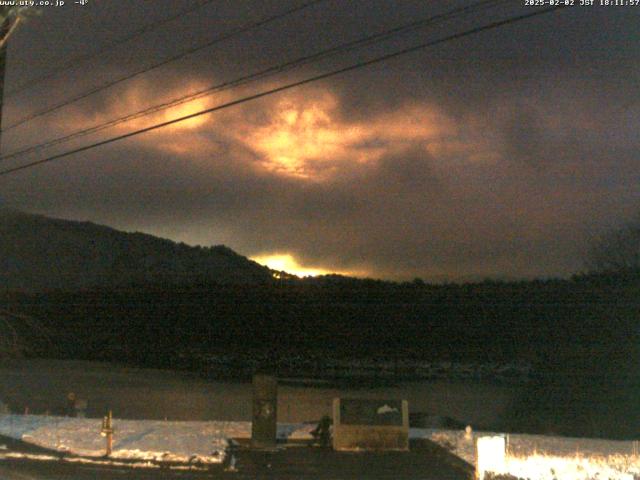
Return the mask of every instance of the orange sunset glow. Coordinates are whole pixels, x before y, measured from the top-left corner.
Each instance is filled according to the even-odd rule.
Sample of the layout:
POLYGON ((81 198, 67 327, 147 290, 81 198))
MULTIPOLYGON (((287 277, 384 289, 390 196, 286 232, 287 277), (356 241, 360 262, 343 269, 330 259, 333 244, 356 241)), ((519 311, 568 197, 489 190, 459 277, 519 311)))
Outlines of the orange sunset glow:
POLYGON ((310 267, 301 265, 293 255, 289 254, 273 254, 269 255, 261 255, 253 257, 250 259, 273 270, 282 271, 301 277, 313 277, 321 275, 325 275, 334 273, 346 275, 352 274, 349 272, 339 272, 316 267, 310 267))
MULTIPOLYGON (((208 102, 204 99, 198 99, 187 103, 173 107, 165 111, 164 116, 167 121, 191 115, 206 109, 208 106, 208 102)), ((169 128, 176 130, 191 130, 196 129, 206 124, 210 119, 211 115, 202 115, 171 125, 169 128)))
MULTIPOLYGON (((296 91, 288 92, 260 105, 253 115, 246 115, 246 111, 229 109, 196 117, 143 135, 136 140, 147 148, 187 156, 200 163, 207 163, 210 154, 218 153, 219 141, 212 141, 211 132, 221 139, 244 146, 257 155, 254 167, 275 175, 294 178, 305 181, 325 181, 337 177, 345 167, 373 164, 386 155, 398 154, 411 146, 418 146, 430 155, 494 161, 496 154, 493 147, 482 139, 482 135, 460 136, 461 128, 476 130, 476 125, 460 125, 435 106, 424 103, 408 103, 399 105, 392 110, 382 111, 363 119, 345 117, 341 109, 340 98, 329 89, 315 89, 308 96, 296 91)), ((152 90, 145 83, 132 86, 100 112, 83 112, 79 115, 70 117, 61 126, 66 130, 107 121, 112 118, 118 109, 136 113, 147 102, 152 90)), ((125 131, 175 119, 196 113, 232 99, 224 93, 198 99, 128 121, 112 128, 118 131, 125 131)), ((170 95, 176 97, 203 89, 203 82, 193 82, 187 87, 176 88, 170 95)))
POLYGON ((267 161, 266 167, 272 171, 304 178, 309 178, 313 175, 309 168, 309 163, 326 161, 333 158, 343 156, 350 145, 362 137, 361 127, 354 125, 343 125, 336 116, 337 99, 328 93, 306 102, 301 99, 286 99, 278 102, 273 110, 273 116, 269 124, 253 131, 247 141, 252 148, 266 157, 267 161))
MULTIPOLYGON (((341 117, 338 98, 330 92, 324 91, 312 96, 292 95, 272 105, 268 110, 271 115, 270 120, 266 125, 255 128, 245 127, 247 135, 239 139, 265 158, 265 168, 279 174, 312 180, 323 180, 339 169, 341 162, 352 162, 364 164, 374 162, 384 155, 414 143, 424 143, 425 151, 429 151, 431 144, 441 149, 443 144, 449 143, 457 128, 452 120, 428 105, 404 105, 366 120, 350 121, 341 117)), ((458 149, 468 149, 469 145, 457 145, 458 149)))

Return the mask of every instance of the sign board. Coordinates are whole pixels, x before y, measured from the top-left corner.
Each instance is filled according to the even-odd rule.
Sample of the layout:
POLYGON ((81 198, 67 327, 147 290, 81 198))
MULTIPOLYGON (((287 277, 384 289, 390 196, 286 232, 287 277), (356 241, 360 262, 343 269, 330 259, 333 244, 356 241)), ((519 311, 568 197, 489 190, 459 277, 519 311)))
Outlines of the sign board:
POLYGON ((408 439, 409 427, 408 401, 404 400, 380 400, 347 398, 349 399, 334 399, 333 410, 333 445, 335 450, 408 450, 409 445, 408 439))

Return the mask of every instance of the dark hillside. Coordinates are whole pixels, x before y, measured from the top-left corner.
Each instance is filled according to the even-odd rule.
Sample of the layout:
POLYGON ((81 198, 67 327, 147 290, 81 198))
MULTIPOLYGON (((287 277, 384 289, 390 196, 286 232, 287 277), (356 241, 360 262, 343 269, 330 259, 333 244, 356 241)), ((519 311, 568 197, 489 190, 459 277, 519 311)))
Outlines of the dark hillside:
POLYGON ((67 221, 0 209, 0 266, 4 274, 4 288, 23 291, 64 290, 79 290, 99 286, 110 286, 153 281, 174 284, 199 282, 236 283, 252 284, 272 281, 271 271, 223 246, 218 246, 207 248, 190 246, 140 233, 127 233, 88 222, 67 221))

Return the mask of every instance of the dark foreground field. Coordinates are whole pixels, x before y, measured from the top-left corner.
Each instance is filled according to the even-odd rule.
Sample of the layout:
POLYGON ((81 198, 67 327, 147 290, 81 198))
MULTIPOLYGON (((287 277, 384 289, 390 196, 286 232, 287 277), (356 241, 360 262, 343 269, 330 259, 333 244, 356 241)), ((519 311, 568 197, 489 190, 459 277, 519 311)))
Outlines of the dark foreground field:
POLYGON ((440 449, 427 441, 412 442, 411 452, 365 453, 340 453, 327 449, 304 447, 285 448, 275 452, 257 452, 241 449, 232 453, 235 458, 235 470, 229 471, 228 464, 212 467, 208 472, 182 472, 158 469, 139 469, 100 467, 59 462, 26 461, 20 460, 0 461, 0 477, 4 480, 104 480, 119 479, 162 480, 166 479, 185 480, 206 478, 243 480, 256 479, 280 479, 284 480, 313 479, 351 480, 360 479, 383 480, 460 480, 473 478, 473 468, 448 456, 440 449))

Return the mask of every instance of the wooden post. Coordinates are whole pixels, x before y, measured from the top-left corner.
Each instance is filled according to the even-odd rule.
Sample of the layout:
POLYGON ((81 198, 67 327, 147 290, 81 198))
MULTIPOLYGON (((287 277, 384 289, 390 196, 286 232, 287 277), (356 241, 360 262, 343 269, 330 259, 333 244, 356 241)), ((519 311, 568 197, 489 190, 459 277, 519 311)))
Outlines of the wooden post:
POLYGON ((106 437, 106 455, 107 457, 112 454, 113 440, 113 431, 112 412, 113 411, 109 410, 108 415, 103 418, 101 434, 106 437))

